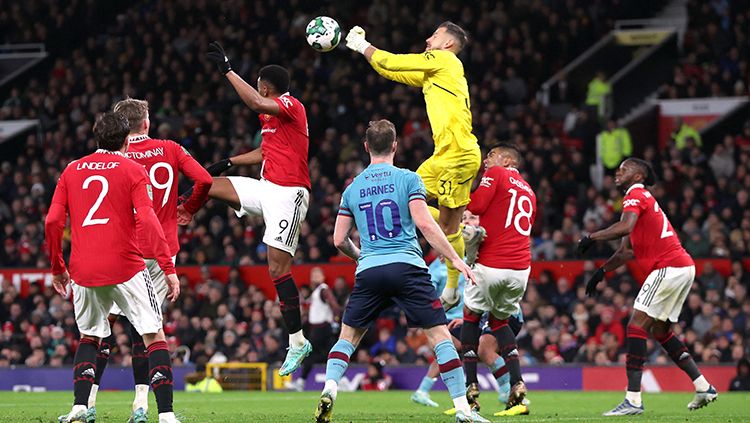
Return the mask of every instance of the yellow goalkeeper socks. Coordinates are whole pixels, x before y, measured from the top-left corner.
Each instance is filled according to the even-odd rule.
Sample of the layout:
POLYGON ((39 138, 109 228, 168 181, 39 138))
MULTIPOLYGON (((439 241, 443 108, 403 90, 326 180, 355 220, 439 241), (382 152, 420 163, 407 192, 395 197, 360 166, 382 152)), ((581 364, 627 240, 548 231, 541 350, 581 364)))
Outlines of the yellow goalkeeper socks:
MULTIPOLYGON (((458 255, 458 256, 463 258, 465 255, 465 244, 460 227, 457 232, 447 237, 449 242, 458 255)), ((458 288, 458 281, 460 272, 455 268, 450 260, 445 260, 447 268, 447 277, 446 288, 458 288)))

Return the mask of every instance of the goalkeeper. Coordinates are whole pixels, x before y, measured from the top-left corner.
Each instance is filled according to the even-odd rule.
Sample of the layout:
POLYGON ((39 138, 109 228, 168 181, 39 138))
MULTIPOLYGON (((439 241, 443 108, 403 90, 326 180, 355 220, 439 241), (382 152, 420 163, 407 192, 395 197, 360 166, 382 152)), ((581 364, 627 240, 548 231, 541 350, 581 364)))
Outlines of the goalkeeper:
MULTIPOLYGON (((434 141, 434 153, 417 170, 425 185, 429 198, 437 198, 439 209, 429 208, 458 256, 464 257, 466 248, 460 226, 462 214, 470 200, 470 189, 481 164, 481 154, 476 138, 472 133, 472 119, 468 86, 465 78, 463 65, 457 55, 467 43, 468 39, 464 29, 451 22, 443 22, 426 41, 426 51, 416 54, 394 54, 373 47, 365 38, 365 32, 359 25, 352 28, 346 39, 347 47, 364 55, 374 69, 385 78, 408 85, 422 88, 434 141)), ((440 299, 447 310, 459 303, 458 283, 459 271, 447 260, 448 278, 440 299)))

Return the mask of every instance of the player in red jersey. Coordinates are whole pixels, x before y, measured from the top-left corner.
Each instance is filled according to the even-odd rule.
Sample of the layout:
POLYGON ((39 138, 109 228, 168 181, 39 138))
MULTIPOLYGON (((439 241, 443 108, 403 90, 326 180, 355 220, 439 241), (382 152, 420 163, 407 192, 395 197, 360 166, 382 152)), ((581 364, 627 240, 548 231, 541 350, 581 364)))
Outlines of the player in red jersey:
MULTIPOLYGON (((172 140, 151 139, 148 135, 150 127, 147 101, 129 98, 115 104, 113 111, 124 114, 128 121, 131 129, 128 138, 128 150, 124 155, 144 167, 149 178, 153 194, 153 207, 166 237, 173 263, 180 247, 178 240, 177 223, 186 224, 191 220, 192 216, 206 201, 212 181, 210 174, 181 146, 172 140), (181 172, 194 182, 192 194, 181 206, 177 207, 178 176, 181 172)), ((144 342, 140 334, 131 327, 132 363, 135 386, 135 397, 132 407, 132 420, 137 422, 148 410, 148 364, 144 342)), ((154 259, 156 252, 149 248, 150 241, 146 239, 139 239, 139 244, 153 283, 157 302, 161 307, 168 292, 165 275, 154 259)), ((117 345, 113 334, 101 341, 96 365, 96 374, 88 404, 91 415, 95 415, 95 404, 101 378, 106 368, 112 347, 117 345)), ((121 322, 124 318, 118 306, 114 305, 109 318, 112 323, 120 316, 121 322)))
POLYGON ((677 321, 694 279, 695 267, 692 259, 682 246, 678 237, 666 215, 652 195, 644 186, 655 184, 655 176, 650 163, 640 159, 630 158, 622 162, 615 176, 615 184, 625 192, 621 220, 607 228, 584 237, 579 241, 578 254, 583 255, 594 242, 623 238, 620 247, 604 265, 597 270, 587 283, 586 292, 590 296, 597 295, 596 285, 603 279, 606 272, 613 271, 634 257, 642 269, 650 272, 641 288, 635 301, 633 313, 627 328, 627 351, 626 368, 628 384, 625 400, 604 416, 640 414, 644 411, 640 393, 642 373, 647 354, 647 339, 650 333, 658 341, 670 357, 693 381, 696 391, 695 398, 688 405, 689 411, 700 408, 717 399, 717 392, 700 372, 685 345, 671 332, 671 324, 677 321))
POLYGON ((143 337, 146 346, 150 371, 150 383, 156 396, 160 422, 176 422, 172 407, 172 367, 162 327, 162 315, 157 303, 151 279, 144 263, 138 241, 138 231, 152 233, 149 247, 167 278, 172 302, 179 296, 179 285, 167 243, 152 206, 150 186, 144 168, 125 157, 129 127, 127 118, 119 113, 106 113, 95 123, 94 132, 98 148, 96 152, 70 163, 63 172, 56 187, 45 224, 46 240, 53 273, 53 286, 60 295, 66 296, 68 282, 72 285, 74 309, 81 340, 75 356, 74 379, 75 400, 70 414, 59 417, 61 422, 92 421, 87 405, 96 370, 95 360, 100 340, 110 335, 109 311, 115 303, 143 337), (70 215, 71 237, 70 275, 66 269, 61 244, 68 213, 70 215))
POLYGON ((488 326, 496 338, 510 377, 511 389, 506 408, 517 410, 517 414, 528 414, 528 409, 522 403, 526 394, 526 387, 522 379, 515 336, 508 324, 508 318, 520 311, 520 301, 526 289, 530 271, 531 257, 529 240, 536 213, 536 195, 517 169, 521 162, 521 154, 514 145, 501 143, 490 150, 484 162, 486 170, 477 190, 472 194, 468 209, 471 213, 478 215, 488 234, 479 248, 477 262, 472 266, 477 278, 477 284, 467 284, 464 293, 464 321, 461 333, 462 353, 467 379, 467 395, 469 402, 478 406, 477 362, 480 333, 479 323, 483 312, 489 312, 488 326))
POLYGON ((308 209, 311 186, 307 161, 309 140, 305 108, 298 100, 289 94, 290 77, 286 69, 277 65, 269 65, 260 69, 256 90, 233 71, 223 49, 216 41, 209 45, 209 58, 216 63, 219 70, 231 83, 245 104, 260 115, 262 140, 260 148, 245 154, 226 159, 212 165, 208 170, 215 176, 232 166, 262 164, 260 179, 245 177, 216 177, 208 196, 223 201, 233 208, 238 217, 250 214, 263 216, 265 227, 263 241, 268 247, 269 273, 275 284, 284 321, 289 334, 289 349, 285 360, 279 372, 282 376, 292 373, 312 351, 311 343, 303 336, 299 302, 299 293, 291 274, 291 266, 298 242, 300 228, 308 209))

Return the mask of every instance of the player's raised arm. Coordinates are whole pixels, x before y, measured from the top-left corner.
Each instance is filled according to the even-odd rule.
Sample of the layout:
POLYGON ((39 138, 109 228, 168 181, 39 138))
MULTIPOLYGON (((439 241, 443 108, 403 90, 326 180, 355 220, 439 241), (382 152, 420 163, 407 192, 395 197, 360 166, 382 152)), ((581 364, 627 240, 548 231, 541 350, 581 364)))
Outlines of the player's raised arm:
POLYGON ((208 53, 208 58, 216 64, 220 72, 225 75, 233 86, 244 103, 253 110, 259 113, 263 113, 273 115, 278 115, 280 111, 280 106, 272 99, 264 97, 254 88, 243 80, 240 76, 233 71, 223 48, 218 42, 215 41, 209 44, 208 53))
POLYGON ((436 221, 432 217, 425 201, 416 199, 409 202, 409 209, 415 224, 428 242, 441 255, 452 262, 456 269, 460 271, 469 282, 476 283, 473 273, 469 267, 455 251, 452 247, 436 221))

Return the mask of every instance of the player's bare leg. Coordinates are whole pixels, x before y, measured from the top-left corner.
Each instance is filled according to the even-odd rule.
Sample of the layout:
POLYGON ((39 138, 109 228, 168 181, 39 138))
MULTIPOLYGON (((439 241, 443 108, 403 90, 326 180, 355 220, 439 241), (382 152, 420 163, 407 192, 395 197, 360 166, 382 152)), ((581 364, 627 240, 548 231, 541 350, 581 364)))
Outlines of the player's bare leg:
POLYGON ((716 389, 711 385, 701 373, 692 357, 683 342, 677 338, 671 330, 671 323, 668 321, 663 321, 655 320, 651 327, 651 332, 655 338, 673 361, 690 378, 694 385, 696 391, 694 399, 687 406, 690 411, 695 410, 703 407, 716 400, 718 396, 716 389))
POLYGON ((312 352, 312 346, 302 333, 302 322, 301 318, 299 292, 291 274, 292 254, 269 245, 268 250, 268 263, 270 276, 274 283, 279 300, 282 316, 289 335, 289 348, 286 358, 279 371, 280 375, 284 376, 292 373, 301 365, 303 360, 312 352))
POLYGON ((225 177, 212 177, 213 182, 208 194, 210 198, 222 201, 235 210, 241 210, 241 203, 238 195, 229 179, 225 177))
MULTIPOLYGON (((460 257, 465 257, 465 245, 460 225, 465 207, 451 208, 441 205, 440 204, 439 209, 438 223, 453 248, 460 257)), ((441 294, 440 299, 446 311, 458 304, 460 296, 458 292, 458 287, 459 271, 448 261, 446 261, 447 271, 448 272, 446 286, 441 294)))
POLYGON ((456 409, 456 422, 490 422, 478 414, 476 410, 472 410, 467 399, 466 380, 458 354, 446 325, 439 325, 424 329, 429 343, 434 350, 441 377, 448 389, 456 409))

